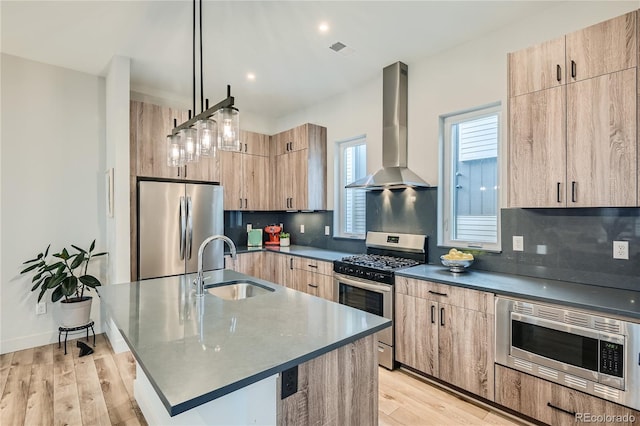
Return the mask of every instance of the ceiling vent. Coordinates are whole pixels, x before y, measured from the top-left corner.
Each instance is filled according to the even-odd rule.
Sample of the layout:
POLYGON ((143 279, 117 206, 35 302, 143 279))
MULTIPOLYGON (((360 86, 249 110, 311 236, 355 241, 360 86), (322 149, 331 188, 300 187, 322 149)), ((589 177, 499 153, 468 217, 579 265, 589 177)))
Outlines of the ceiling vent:
POLYGON ((340 42, 337 42, 328 47, 336 52, 339 52, 345 48, 346 48, 346 45, 340 42))

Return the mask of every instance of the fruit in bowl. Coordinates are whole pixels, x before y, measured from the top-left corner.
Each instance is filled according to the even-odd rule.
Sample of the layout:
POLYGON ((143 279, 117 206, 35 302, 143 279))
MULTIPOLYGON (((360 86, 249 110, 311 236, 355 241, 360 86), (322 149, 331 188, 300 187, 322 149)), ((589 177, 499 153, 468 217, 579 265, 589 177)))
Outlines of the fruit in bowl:
POLYGON ((474 262, 474 257, 471 253, 467 253, 459 251, 453 247, 448 253, 440 257, 441 261, 444 266, 448 267, 451 272, 464 272, 466 268, 470 266, 474 262))

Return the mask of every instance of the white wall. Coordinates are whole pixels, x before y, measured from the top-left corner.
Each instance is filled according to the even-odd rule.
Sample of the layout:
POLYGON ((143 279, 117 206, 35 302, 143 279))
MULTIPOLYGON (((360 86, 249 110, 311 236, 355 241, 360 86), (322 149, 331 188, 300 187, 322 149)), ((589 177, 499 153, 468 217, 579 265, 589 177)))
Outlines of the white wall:
MULTIPOLYGON (((639 8, 640 1, 613 2, 608 1, 572 3, 568 2, 551 8, 544 13, 528 17, 524 20, 457 47, 417 61, 408 61, 402 58, 396 58, 409 66, 408 125, 408 167, 432 185, 438 185, 438 128, 440 115, 501 101, 504 109, 503 124, 503 143, 506 137, 507 53, 568 33, 639 8)), ((282 131, 305 122, 311 122, 327 127, 328 149, 328 208, 332 210, 334 203, 334 172, 332 168, 335 142, 362 134, 367 134, 367 162, 369 174, 382 166, 382 68, 388 64, 381 64, 379 77, 367 84, 324 102, 278 120, 275 131, 282 131)))
MULTIPOLYGON (((0 354, 57 341, 59 303, 52 304, 48 297, 47 315, 35 316, 37 293, 30 293, 30 279, 19 275, 23 261, 33 257, 51 242, 53 251, 74 244, 87 248, 93 239, 97 239, 97 247, 102 251, 106 247, 104 173, 105 129, 105 83, 103 78, 61 68, 34 62, 3 54, 1 66, 2 106, 0 147, 1 155, 0 181, 2 210, 1 224, 0 327, 0 354)), ((106 258, 99 258, 90 270, 104 280, 106 258)), ((100 332, 99 303, 95 297, 92 314, 97 326, 96 333, 100 332)))

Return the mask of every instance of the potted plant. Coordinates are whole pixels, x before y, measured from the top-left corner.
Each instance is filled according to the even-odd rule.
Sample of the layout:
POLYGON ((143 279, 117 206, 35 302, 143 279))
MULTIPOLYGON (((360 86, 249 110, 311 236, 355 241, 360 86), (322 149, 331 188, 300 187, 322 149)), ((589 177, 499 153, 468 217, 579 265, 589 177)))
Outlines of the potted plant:
POLYGON ((286 247, 290 246, 290 234, 285 232, 281 232, 279 236, 280 236, 280 246, 282 247, 286 247))
POLYGON ((47 259, 49 252, 50 244, 43 253, 39 253, 36 257, 23 263, 31 265, 21 271, 21 274, 33 272, 31 292, 39 289, 38 303, 42 298, 47 290, 52 290, 51 301, 56 302, 62 299, 62 327, 74 327, 88 323, 90 319, 92 296, 84 295, 102 284, 95 276, 87 274, 88 264, 93 258, 105 255, 104 252, 94 254, 95 244, 95 239, 91 244, 88 251, 74 245, 70 246, 78 252, 71 254, 65 247, 59 252, 52 255, 53 259, 47 259))

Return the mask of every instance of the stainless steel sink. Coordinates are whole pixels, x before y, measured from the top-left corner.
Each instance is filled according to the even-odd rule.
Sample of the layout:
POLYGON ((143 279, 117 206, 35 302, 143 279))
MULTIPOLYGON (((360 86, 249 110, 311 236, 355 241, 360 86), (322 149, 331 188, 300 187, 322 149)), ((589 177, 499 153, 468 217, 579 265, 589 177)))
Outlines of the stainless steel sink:
POLYGON ((213 284, 205 284, 206 291, 215 296, 227 300, 240 300, 258 296, 276 291, 273 289, 253 281, 239 280, 235 280, 213 284))

